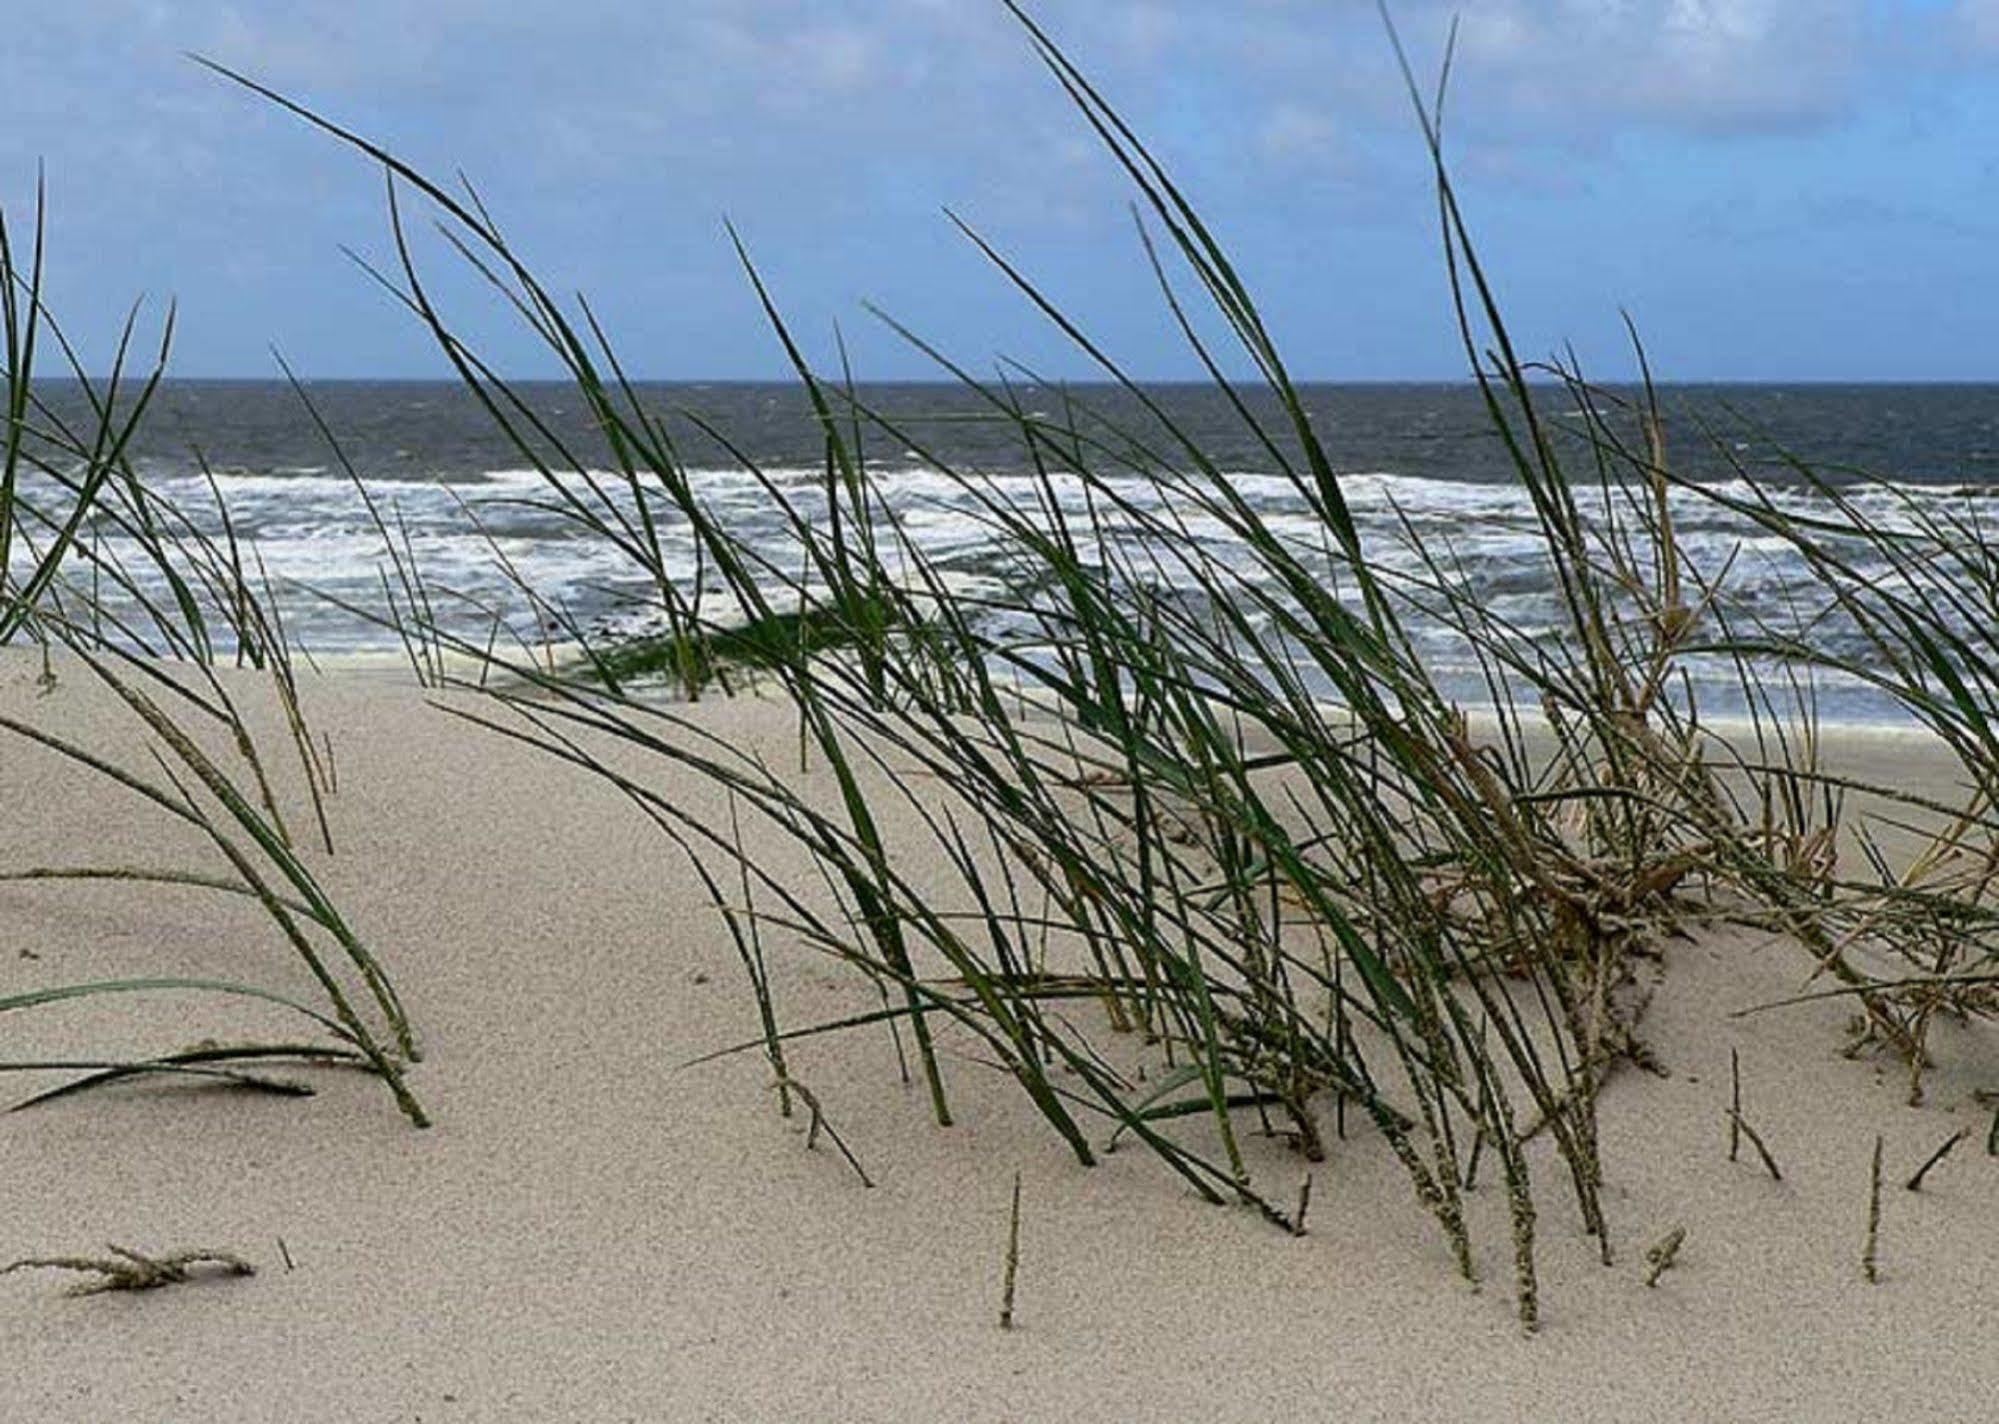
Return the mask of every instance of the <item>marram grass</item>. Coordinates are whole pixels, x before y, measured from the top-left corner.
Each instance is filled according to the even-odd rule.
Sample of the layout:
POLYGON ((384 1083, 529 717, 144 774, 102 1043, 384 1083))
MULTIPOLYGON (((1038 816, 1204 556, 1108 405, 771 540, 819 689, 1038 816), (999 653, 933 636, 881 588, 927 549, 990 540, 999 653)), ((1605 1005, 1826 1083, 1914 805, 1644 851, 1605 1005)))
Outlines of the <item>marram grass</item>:
MULTIPOLYGON (((1066 392, 1052 415, 1025 403, 1010 371, 982 379, 893 319, 889 323, 976 397, 1032 486, 1022 502, 926 442, 811 361, 741 242, 742 266, 822 434, 824 517, 815 517, 712 424, 643 402, 592 308, 555 300, 470 191, 440 186, 379 145, 246 78, 213 68, 353 147, 387 172, 395 268, 380 275, 547 487, 547 505, 645 584, 659 635, 607 644, 504 562, 531 620, 478 642, 449 632, 400 522, 347 463, 385 550, 382 618, 428 687, 469 658, 487 700, 457 714, 611 784, 685 853, 738 950, 782 1112, 801 1102, 864 1182, 871 1179, 788 1064, 787 1046, 825 1032, 885 1032, 939 1125, 951 1123, 958 1060, 1002 1071, 1079 1164, 1135 1145, 1200 1195, 1301 1233, 1309 1197, 1245 1146, 1254 1130, 1323 1161, 1356 1124, 1380 1136, 1464 1277, 1477 1274, 1468 1198, 1483 1171, 1506 1205, 1504 1255, 1522 1325, 1538 1324, 1540 1226, 1550 1209, 1570 1212, 1606 1265, 1618 1257, 1597 1130, 1598 1098, 1621 1065, 1648 1063, 1641 1019, 1673 936, 1722 913, 1779 930, 1921 1092, 1928 1028, 1938 1013, 1992 1016, 1999 779, 1999 560, 1984 528, 1919 509, 1890 527, 1803 460, 1782 475, 1823 495, 1830 518, 1800 519, 1755 468, 1727 491, 1680 475, 1649 379, 1635 399, 1517 352, 1444 160, 1441 108, 1404 68, 1434 175, 1454 312, 1489 423, 1531 504, 1540 562, 1560 597, 1560 628, 1528 632, 1476 597, 1452 549, 1405 526, 1399 562, 1364 541, 1257 297, 1163 164, 1028 13, 1009 2, 1031 47, 1130 183, 1165 310, 1245 432, 1316 517, 1316 540, 1272 528, 1207 449, 1028 273, 962 223, 999 278, 1146 414, 1135 429, 1066 392), (565 367, 604 448, 567 450, 521 394, 463 340, 428 288, 405 224, 417 202, 565 367), (1960 805, 1844 782, 1820 766, 1816 676, 1860 676, 1945 739, 1972 789, 1960 805), (898 519, 866 454, 876 435, 916 452, 971 501, 1018 579, 998 594, 954 586, 898 519), (1714 501, 1794 550, 1815 575, 1818 603, 1752 619, 1728 598, 1732 566, 1701 567, 1677 537, 1674 497, 1714 501), (748 667, 796 713, 801 767, 771 767, 645 685, 660 676, 691 700, 748 667), (751 542, 697 494, 674 433, 690 427, 732 449, 789 531, 787 558, 751 542), (773 955, 826 955, 856 976, 865 1006, 835 1023, 789 1023, 770 978, 773 955), (1488 703, 1476 724, 1414 651, 1417 615, 1453 629, 1479 667, 1488 703), (1689 661, 1720 657, 1738 669, 1748 735, 1719 737, 1693 693, 1689 661), (1831 615, 1863 631, 1867 659, 1831 656, 1807 632, 1831 615), (745 851, 745 821, 801 851, 806 875, 745 851), (1928 839, 1913 861, 1890 861, 1879 833, 1907 820, 1928 839), (688 580, 663 554, 669 529, 698 549, 702 575, 688 580), (676 792, 691 779, 727 793, 724 822, 676 792), (1138 509, 1118 491, 1137 472, 1168 497, 1138 509), (1897 576, 1862 575, 1864 547, 1897 576), (1555 427, 1550 396, 1584 418, 1555 427), (1227 374, 1252 370, 1261 402, 1227 374)), ((64 642, 178 759, 158 785, 26 725, 9 729, 203 828, 230 866, 221 889, 256 897, 326 1000, 296 1005, 378 1073, 419 1121, 401 1073, 414 1039, 386 974, 317 887, 250 746, 225 770, 112 648, 204 665, 231 640, 294 692, 282 628, 232 538, 219 548, 149 499, 120 456, 154 381, 124 406, 107 391, 65 509, 23 509, 16 489, 34 397, 25 377, 40 332, 39 245, 26 271, 8 267, 9 442, 0 475, 0 529, 33 554, 4 586, 5 631, 64 642), (66 568, 92 560, 77 511, 102 507, 142 530, 175 598, 114 629, 66 568)), ((16 873, 130 876, 164 888, 209 883, 209 873, 46 867, 16 873)), ((212 678, 170 705, 240 730, 212 678)), ((294 751, 319 789, 332 778, 292 699, 294 751)), ((1655 1284, 1685 1239, 1673 1232, 1646 1253, 1655 1284)), ((1726 1119, 1779 1175, 1737 1098, 1726 1119)))
MULTIPOLYGON (((242 982, 166 974, 32 989, 0 998, 0 1013, 107 994, 205 994, 257 999, 292 1010, 329 1034, 333 1045, 245 1044, 235 1049, 72 1062, 88 1076, 28 1100, 40 1102, 136 1076, 199 1077, 273 1092, 292 1084, 227 1065, 276 1055, 311 1062, 358 1062, 382 1079, 399 1109, 419 1127, 428 1119, 406 1082, 406 1066, 418 1057, 415 1034, 386 969, 336 906, 311 868, 300 816, 285 812, 269 760, 216 664, 226 656, 268 678, 305 788, 310 825, 323 854, 335 853, 325 799, 333 792, 329 747, 313 737, 302 703, 288 639, 260 563, 254 576, 218 491, 222 543, 149 491, 125 453, 164 370, 173 319, 163 325, 158 357, 135 396, 121 396, 136 310, 104 381, 93 380, 41 299, 40 205, 34 246, 24 269, 0 221, 0 329, 5 336, 7 421, 0 457, 0 641, 41 645, 44 674, 35 716, 0 715, 7 756, 51 755, 79 775, 114 783, 141 809, 193 830, 215 855, 203 869, 21 863, 0 866, 0 883, 119 881, 161 890, 187 889, 252 898, 318 989, 318 1003, 242 982), (150 768, 126 765, 64 733, 73 680, 87 682, 142 730, 153 754, 150 768), (50 339, 65 356, 94 424, 68 425, 37 392, 36 345, 50 339), (157 585, 82 533, 101 523, 128 536, 157 585)), ((44 1062, 0 1066, 48 1071, 66 1066, 44 1062)))

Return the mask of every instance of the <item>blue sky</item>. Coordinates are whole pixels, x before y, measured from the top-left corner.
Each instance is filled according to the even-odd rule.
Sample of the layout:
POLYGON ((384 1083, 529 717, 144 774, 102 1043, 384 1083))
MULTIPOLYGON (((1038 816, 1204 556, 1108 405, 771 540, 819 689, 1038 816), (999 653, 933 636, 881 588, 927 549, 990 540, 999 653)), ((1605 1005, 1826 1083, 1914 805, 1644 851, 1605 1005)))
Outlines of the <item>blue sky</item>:
MULTIPOLYGON (((197 50, 280 88, 443 176, 462 168, 550 287, 589 295, 634 371, 660 378, 777 376, 781 361, 730 255, 721 220, 736 221, 790 317, 821 353, 840 321, 866 376, 920 377, 929 369, 860 310, 871 299, 975 366, 1006 354, 1055 375, 1087 372, 948 225, 947 205, 1009 252, 1141 375, 1189 376, 1132 236, 1126 190, 996 0, 342 0, 64 0, 13 22, 0 139, 0 197, 18 231, 28 217, 37 160, 49 171, 51 302, 88 351, 101 356, 132 297, 178 298, 177 375, 270 375, 273 344, 309 375, 438 375, 426 338, 340 252, 387 253, 380 175, 364 160, 186 61, 197 50)), ((1633 313, 1660 374, 1677 379, 1999 379, 1999 0, 1401 0, 1395 11, 1419 62, 1434 62, 1452 13, 1463 23, 1450 141, 1464 199, 1526 350, 1574 346, 1594 372, 1627 371, 1618 312, 1633 313)), ((1449 321, 1427 166, 1372 0, 1041 0, 1035 11, 1165 159, 1234 252, 1299 374, 1326 379, 1456 378, 1466 369, 1449 321)), ((551 366, 434 252, 428 260, 481 349, 504 371, 546 375, 551 366)))

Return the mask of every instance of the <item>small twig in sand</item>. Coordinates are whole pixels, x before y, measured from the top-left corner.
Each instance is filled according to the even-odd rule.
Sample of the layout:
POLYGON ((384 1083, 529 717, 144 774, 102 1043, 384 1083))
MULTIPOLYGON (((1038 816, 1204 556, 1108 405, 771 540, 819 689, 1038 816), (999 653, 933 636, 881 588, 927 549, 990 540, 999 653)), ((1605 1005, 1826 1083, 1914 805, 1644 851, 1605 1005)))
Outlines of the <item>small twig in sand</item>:
POLYGON ((1929 1172, 1946 1158, 1970 1133, 1970 1128, 1964 1128, 1951 1135, 1922 1165, 1905 1183, 1906 1190, 1913 1192, 1919 1191, 1922 1183, 1929 1172))
POLYGON ((1647 1250, 1645 1258, 1649 1267, 1645 1281, 1647 1288, 1655 1287, 1663 1274, 1675 1265, 1678 1252, 1687 1235, 1685 1225, 1675 1227, 1647 1250))
POLYGON ((1313 1182, 1312 1174, 1308 1172, 1301 1185, 1297 1207, 1292 1221, 1291 1230, 1294 1236, 1301 1237, 1306 1234, 1305 1221, 1310 1202, 1313 1182))
POLYGON ((1867 1234, 1862 1260, 1863 1275, 1870 1284, 1878 1284, 1878 1237, 1881 1213, 1881 1187, 1883 1138, 1877 1133, 1872 1160, 1870 1202, 1867 1234))
POLYGON ((295 1264, 283 1237, 277 1237, 276 1242, 286 1270, 289 1273, 295 1270, 295 1264))
POLYGON ((1017 1169, 1013 1179, 1008 1240, 1003 1273, 1003 1296, 999 1319, 1000 1328, 1011 1331, 1014 1324, 1014 1313, 1019 1257, 1019 1236, 1021 1205, 1021 1176, 1017 1169))
POLYGON ((1773 1180, 1782 1182, 1782 1173, 1772 1155, 1758 1133, 1747 1122, 1740 1113, 1731 1110, 1728 1115, 1731 1121, 1756 1149, 1766 1169, 1773 1180))
POLYGON ((233 1253, 219 1250, 184 1250, 153 1257, 113 1244, 106 1246, 112 1256, 104 1258, 72 1257, 26 1258, 0 1269, 0 1275, 31 1268, 54 1269, 97 1274, 102 1279, 84 1282, 72 1287, 67 1294, 80 1296, 115 1291, 149 1290, 190 1281, 193 1266, 212 1265, 219 1269, 212 1274, 246 1276, 255 1274, 253 1265, 233 1253))
POLYGON ((801 1082, 788 1076, 773 1084, 774 1089, 794 1095, 805 1103, 809 1112, 809 1119, 806 1145, 808 1150, 816 1149, 819 1134, 823 1129, 866 1188, 873 1188, 875 1184, 826 1116, 815 1094, 801 1082))

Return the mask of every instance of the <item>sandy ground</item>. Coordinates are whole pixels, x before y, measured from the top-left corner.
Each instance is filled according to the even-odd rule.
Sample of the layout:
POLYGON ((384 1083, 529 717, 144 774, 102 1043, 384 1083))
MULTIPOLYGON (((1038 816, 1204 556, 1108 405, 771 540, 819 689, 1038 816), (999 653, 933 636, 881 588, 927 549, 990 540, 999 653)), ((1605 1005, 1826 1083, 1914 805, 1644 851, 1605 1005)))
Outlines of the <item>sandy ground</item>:
MULTIPOLYGON (((1835 1002, 1736 1020, 1730 1012, 1797 989, 1799 953, 1739 932, 1668 946, 1668 976, 1645 1023, 1669 1077, 1623 1072, 1604 1093, 1602 1127, 1619 1264, 1601 1268, 1553 1172, 1542 1172, 1544 1330, 1523 1340, 1512 1317, 1499 1192, 1476 1193, 1487 1287, 1466 1289, 1388 1152, 1359 1129, 1318 1171, 1308 1237, 1291 1240, 1243 1209, 1206 1207, 1138 1150, 1080 1168, 995 1075, 954 1053, 947 1061, 961 1126, 936 1130, 879 1032, 800 1044, 793 1063, 879 1185, 867 1190, 828 1145, 807 1151, 801 1121, 781 1121, 759 1056, 680 1065, 755 1033, 755 1012, 728 938, 678 853, 613 793, 376 679, 314 685, 313 715, 334 742, 341 780, 325 882, 397 975, 429 1054, 412 1078, 438 1125, 417 1133, 366 1077, 319 1071, 309 1100, 152 1082, 0 1118, 0 1256, 213 1245, 248 1255, 260 1273, 144 1294, 69 1298, 52 1272, 0 1277, 0 1416, 8 1420, 1360 1419, 1961 1420, 1995 1417, 1999 1180, 1973 1090, 1999 1086, 1999 1033, 1945 1033, 1927 1107, 1910 1109, 1898 1071, 1839 1056, 1846 1012, 1835 1002), (1725 1156, 1729 1047, 1741 1049, 1749 1114, 1782 1163, 1783 1182, 1725 1156), (996 1328, 1008 1195, 1015 1170, 1025 1179, 1018 1330, 996 1328), (1886 1134, 1889 1180, 1877 1287, 1859 1273, 1875 1132, 1886 1134), (1688 1229, 1678 1268, 1646 1290, 1642 1249, 1676 1223, 1688 1229), (1914 1196, 1898 1182, 1959 1126, 1975 1134, 1914 1196)), ((0 883, 0 993, 127 974, 212 974, 300 988, 300 972, 253 907, 198 890, 0 883)), ((69 863, 208 866, 213 854, 125 791, 0 734, 0 868, 69 863)), ((176 1045, 291 1027, 260 1009, 178 994, 6 1014, 4 1059, 176 1045)), ((0 660, 0 710, 147 766, 130 721, 72 668, 43 696, 30 661, 0 660)), ((793 1024, 866 1006, 829 963, 775 949, 775 992, 793 1024)), ((1909 782, 1941 775, 1933 750, 1909 736, 1854 735, 1839 746, 1842 763, 1909 782)), ((704 709, 715 728, 789 756, 792 725, 777 707, 737 702, 704 709)), ((1273 1143, 1251 1141, 1266 1183, 1295 1183, 1302 1168, 1273 1143)))

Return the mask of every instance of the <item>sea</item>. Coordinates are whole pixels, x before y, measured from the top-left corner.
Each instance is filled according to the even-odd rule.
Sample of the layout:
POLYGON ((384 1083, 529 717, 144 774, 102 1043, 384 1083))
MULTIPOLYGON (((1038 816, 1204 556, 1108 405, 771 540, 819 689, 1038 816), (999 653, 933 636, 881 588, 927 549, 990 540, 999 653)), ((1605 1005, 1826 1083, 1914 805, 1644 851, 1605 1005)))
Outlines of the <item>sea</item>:
MULTIPOLYGON (((360 610, 381 610, 387 551, 353 479, 364 483, 435 590, 434 615, 465 637, 484 638, 495 608, 518 607, 500 561, 587 627, 614 631, 640 614, 646 581, 616 549, 576 527, 486 409, 461 385, 443 382, 308 382, 302 394, 284 382, 176 380, 162 385, 127 454, 144 484, 220 535, 210 481, 225 499, 234 536, 267 570, 293 637, 318 656, 360 655, 397 648, 396 634, 360 610)), ((1410 539, 1448 560, 1480 601, 1530 635, 1560 619, 1554 587, 1525 496, 1476 386, 1461 384, 1310 384, 1300 393, 1373 560, 1406 573, 1420 567, 1410 539)), ((1791 461, 1804 460, 1891 519, 1912 500, 1974 517, 1999 488, 1999 385, 1731 385, 1661 387, 1668 457, 1678 471, 1727 491, 1748 472, 1779 486, 1795 485, 1791 461)), ((858 432, 879 490, 936 570, 965 584, 1006 583, 1012 567, 965 490, 938 467, 977 472, 990 490, 1034 496, 1019 438, 979 394, 957 385, 896 384, 858 387, 859 401, 880 418, 858 432)), ((798 562, 772 485, 810 518, 824 515, 825 446, 809 404, 796 384, 678 383, 637 386, 637 400, 669 422, 697 490, 724 519, 786 569, 798 562)), ((1044 419, 1071 422, 1110 444, 1132 436, 1169 455, 1172 447, 1146 401, 1203 450, 1279 533, 1308 548, 1325 534, 1272 455, 1215 386, 1148 387, 1145 401, 1112 386, 1014 386, 1011 397, 1044 419)), ((1712 502, 1682 495, 1674 503, 1677 530, 1693 566, 1729 570, 1730 606, 1737 615, 1783 617, 1823 600, 1783 545, 1712 502)), ((586 408, 569 386, 533 383, 516 387, 548 435, 590 468, 609 463, 586 408)), ((1483 688, 1459 640, 1415 616, 1416 646, 1453 694, 1477 702, 1483 688)), ((1896 721, 1899 710, 1863 683, 1821 678, 1819 714, 1834 721, 1896 721)), ((1546 387, 1539 404, 1575 472, 1589 472, 1583 415, 1566 389, 1546 387)), ((1135 509, 1157 508, 1171 498, 1141 474, 1108 475, 1135 509)), ((662 540, 675 574, 694 577, 694 547, 669 521, 662 540)), ((86 415, 81 389, 56 383, 42 393, 56 414, 75 421, 86 415)), ((1735 673, 1720 662, 1694 671, 1726 699, 1735 673)), ((1785 505, 1809 515, 1820 501, 1805 488, 1789 489, 1785 505)), ((1277 415, 1268 396, 1250 397, 1266 420, 1277 415)))

